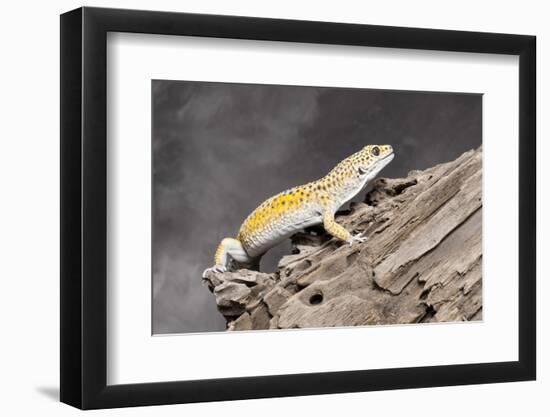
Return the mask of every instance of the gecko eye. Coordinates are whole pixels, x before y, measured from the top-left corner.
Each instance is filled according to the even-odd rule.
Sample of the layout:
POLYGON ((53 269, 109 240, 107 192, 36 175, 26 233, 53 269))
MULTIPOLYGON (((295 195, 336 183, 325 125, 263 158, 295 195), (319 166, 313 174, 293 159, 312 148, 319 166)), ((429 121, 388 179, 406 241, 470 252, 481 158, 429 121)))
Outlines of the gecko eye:
POLYGON ((380 155, 380 151, 379 147, 376 146, 371 149, 371 154, 375 156, 379 156, 380 155))

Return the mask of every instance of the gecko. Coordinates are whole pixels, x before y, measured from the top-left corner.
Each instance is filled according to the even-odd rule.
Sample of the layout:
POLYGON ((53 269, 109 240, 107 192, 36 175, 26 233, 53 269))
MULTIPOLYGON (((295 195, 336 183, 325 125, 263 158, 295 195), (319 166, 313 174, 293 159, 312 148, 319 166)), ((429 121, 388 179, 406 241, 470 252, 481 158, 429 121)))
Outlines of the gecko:
POLYGON ((395 156, 391 145, 368 145, 341 161, 326 175, 318 180, 286 190, 266 200, 251 213, 242 224, 235 238, 227 237, 223 239, 215 251, 214 266, 203 271, 203 279, 211 272, 223 272, 231 270, 234 261, 243 266, 257 269, 261 258, 267 251, 292 235, 308 227, 321 224, 330 235, 351 245, 357 242, 363 242, 367 239, 361 233, 353 235, 334 220, 335 212, 365 188, 368 182, 374 178, 395 156))

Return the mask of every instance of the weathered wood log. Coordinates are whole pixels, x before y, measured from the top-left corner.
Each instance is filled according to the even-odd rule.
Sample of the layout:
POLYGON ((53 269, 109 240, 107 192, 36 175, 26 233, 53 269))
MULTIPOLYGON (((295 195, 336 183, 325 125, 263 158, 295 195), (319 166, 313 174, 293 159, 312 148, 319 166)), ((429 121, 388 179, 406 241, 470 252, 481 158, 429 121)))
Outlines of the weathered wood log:
POLYGON ((337 215, 336 220, 350 231, 365 233, 369 240, 351 246, 330 237, 320 227, 292 236, 293 254, 281 258, 276 273, 268 274, 247 270, 223 273, 211 273, 205 280, 215 296, 219 311, 227 320, 229 330, 321 327, 482 320, 482 171, 481 166, 482 152, 480 148, 465 153, 455 160, 423 171, 413 171, 404 179, 377 179, 363 203, 352 204, 350 210, 337 215))

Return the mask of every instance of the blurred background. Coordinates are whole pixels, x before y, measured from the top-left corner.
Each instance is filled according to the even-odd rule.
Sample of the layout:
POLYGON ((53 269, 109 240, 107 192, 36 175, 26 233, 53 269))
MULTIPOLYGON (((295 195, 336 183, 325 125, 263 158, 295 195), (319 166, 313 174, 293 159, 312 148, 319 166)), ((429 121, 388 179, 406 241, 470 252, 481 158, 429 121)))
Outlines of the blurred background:
MULTIPOLYGON (((465 151, 480 146, 482 139, 482 95, 475 94, 265 85, 152 80, 153 124, 153 334, 216 331, 225 330, 225 320, 217 311, 213 296, 201 282, 202 271, 213 264, 214 251, 223 237, 233 237, 248 214, 267 198, 288 188, 320 178, 341 160, 368 144, 392 144, 397 157, 379 174, 385 177, 403 177, 412 169, 423 169, 455 158, 465 151)), ((273 272, 281 256, 291 251, 289 241, 269 251, 262 260, 261 271, 273 272)), ((365 193, 360 193, 354 201, 362 200, 365 193)))

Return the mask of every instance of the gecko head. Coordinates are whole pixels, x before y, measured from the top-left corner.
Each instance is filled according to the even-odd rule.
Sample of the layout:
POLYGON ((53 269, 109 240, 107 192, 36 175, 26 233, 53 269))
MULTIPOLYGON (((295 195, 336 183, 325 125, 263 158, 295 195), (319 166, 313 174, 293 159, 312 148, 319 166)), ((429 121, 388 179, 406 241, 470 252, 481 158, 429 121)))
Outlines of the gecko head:
POLYGON ((368 175, 372 178, 394 158, 394 152, 391 145, 367 145, 358 153, 357 164, 357 170, 360 175, 368 175))

